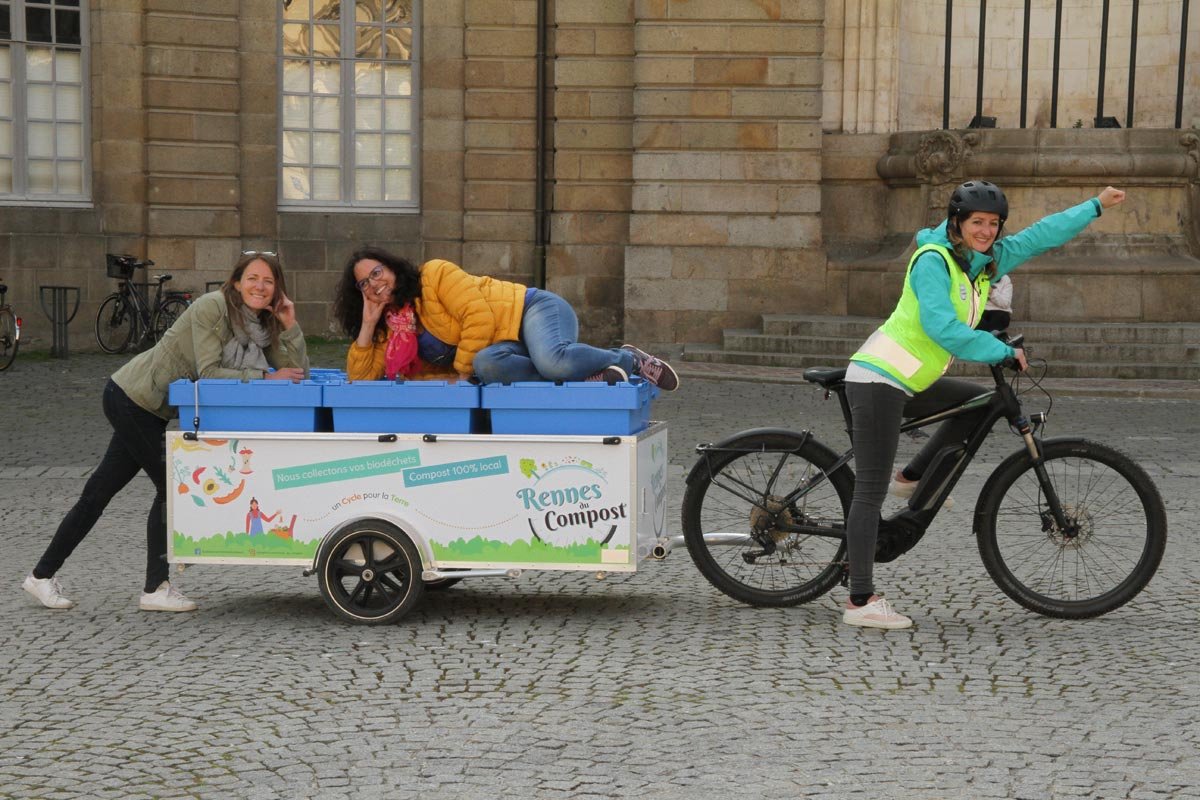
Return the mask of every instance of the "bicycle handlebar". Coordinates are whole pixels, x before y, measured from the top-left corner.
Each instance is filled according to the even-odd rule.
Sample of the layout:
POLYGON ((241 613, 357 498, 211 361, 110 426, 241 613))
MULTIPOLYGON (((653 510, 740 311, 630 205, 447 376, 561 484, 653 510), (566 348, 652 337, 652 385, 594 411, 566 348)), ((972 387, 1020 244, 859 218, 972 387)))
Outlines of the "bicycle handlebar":
MULTIPOLYGON (((1015 349, 1023 349, 1024 341, 1024 334, 1018 334, 1013 337, 1008 337, 1004 332, 996 332, 997 337, 1011 347, 1015 349)), ((1016 358, 1011 355, 1000 362, 999 366, 1006 369, 1019 370, 1020 366, 1016 358)))

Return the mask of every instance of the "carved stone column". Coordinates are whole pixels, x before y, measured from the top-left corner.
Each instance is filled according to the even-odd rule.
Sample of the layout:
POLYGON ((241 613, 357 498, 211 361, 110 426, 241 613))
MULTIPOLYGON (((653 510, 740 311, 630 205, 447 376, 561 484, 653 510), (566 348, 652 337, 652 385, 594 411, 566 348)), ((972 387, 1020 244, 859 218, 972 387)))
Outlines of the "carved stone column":
POLYGON ((822 120, 825 129, 853 133, 888 133, 898 129, 900 3, 895 0, 829 0, 826 5, 826 33, 824 94, 829 103, 822 120))

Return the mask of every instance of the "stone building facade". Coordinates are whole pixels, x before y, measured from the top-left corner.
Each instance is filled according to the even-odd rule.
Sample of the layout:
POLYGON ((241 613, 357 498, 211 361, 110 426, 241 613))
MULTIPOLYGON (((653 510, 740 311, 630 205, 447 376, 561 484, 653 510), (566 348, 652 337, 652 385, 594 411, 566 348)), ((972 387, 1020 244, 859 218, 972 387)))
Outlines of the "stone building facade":
MULTIPOLYGON (((1200 321, 1193 298, 1200 288, 1200 8, 1181 31, 1181 0, 1142 0, 1135 38, 1130 0, 1113 0, 1108 31, 1105 113, 1120 117, 1121 129, 1095 129, 1100 52, 1100 3, 1065 0, 1058 99, 1052 110, 1053 2, 1034 0, 1028 61, 1022 53, 1024 0, 993 0, 987 7, 983 113, 996 118, 996 129, 965 129, 976 108, 978 3, 952 0, 949 130, 942 130, 946 9, 944 0, 434 0, 368 0, 347 11, 347 53, 371 14, 402 20, 413 40, 396 39, 411 62, 412 142, 412 202, 395 206, 290 204, 282 173, 296 140, 282 135, 288 86, 282 27, 307 18, 314 33, 341 4, 327 0, 83 0, 82 36, 89 184, 86 197, 0 196, 0 271, 35 340, 47 338, 50 324, 35 309, 41 284, 79 285, 83 303, 70 331, 72 348, 89 348, 96 306, 114 286, 102 268, 106 251, 148 256, 193 290, 223 277, 244 248, 278 250, 307 333, 329 330, 329 299, 341 265, 360 242, 380 243, 414 259, 449 258, 474 271, 528 283, 540 279, 579 308, 584 338, 597 344, 629 339, 657 347, 718 340, 722 328, 749 324, 764 312, 879 314, 893 300, 912 230, 936 218, 950 185, 983 174, 1009 189, 1015 228, 1113 182, 1131 189, 1128 213, 1107 217, 1058 258, 1039 261, 1018 294, 1019 312, 1033 319, 1200 321), (545 19, 543 153, 537 151, 539 15, 545 19), (1133 118, 1127 120, 1130 45, 1137 40, 1133 118), (1028 63, 1026 127, 1020 121, 1021 63, 1028 63)), ((36 112, 33 92, 16 72, 11 81, 17 167, 33 170, 36 112)), ((363 121, 342 105, 341 167, 353 170, 363 121)), ((33 28, 51 0, 13 0, 11 13, 33 28)), ((358 104, 353 68, 339 85, 345 103, 358 104)), ((12 57, 29 55, 13 36, 12 57)))

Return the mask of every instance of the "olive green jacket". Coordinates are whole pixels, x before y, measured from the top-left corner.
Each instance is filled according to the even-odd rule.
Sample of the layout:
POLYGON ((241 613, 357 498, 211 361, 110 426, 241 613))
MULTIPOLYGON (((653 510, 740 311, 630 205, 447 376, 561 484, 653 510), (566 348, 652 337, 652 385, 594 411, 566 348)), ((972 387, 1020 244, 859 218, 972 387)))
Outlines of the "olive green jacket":
MULTIPOLYGON (((184 312, 153 348, 133 358, 112 375, 112 379, 137 405, 166 420, 176 416, 167 401, 169 384, 179 379, 224 378, 250 380, 264 378, 264 372, 256 369, 230 369, 221 366, 222 351, 225 345, 234 338, 225 298, 218 290, 200 297, 184 312)), ((274 367, 300 367, 308 370, 306 346, 299 323, 280 334, 279 341, 265 350, 268 363, 274 367)))

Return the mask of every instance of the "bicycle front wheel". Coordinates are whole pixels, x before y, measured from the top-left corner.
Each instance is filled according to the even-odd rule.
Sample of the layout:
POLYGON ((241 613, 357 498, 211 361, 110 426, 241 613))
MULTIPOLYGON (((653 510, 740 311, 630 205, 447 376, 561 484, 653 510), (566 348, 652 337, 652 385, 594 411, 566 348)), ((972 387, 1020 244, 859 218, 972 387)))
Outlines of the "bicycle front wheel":
POLYGON ((181 298, 168 298, 160 304, 152 324, 152 334, 154 342, 158 342, 168 330, 187 308, 189 304, 181 298))
POLYGON ((129 346, 134 333, 134 310, 128 306, 123 297, 118 293, 112 293, 102 302, 97 315, 95 328, 96 338, 101 349, 106 353, 115 354, 124 352, 129 346))
POLYGON ((1065 528, 1056 523, 1043 485, 1025 450, 1012 455, 997 468, 983 489, 975 514, 975 531, 982 560, 991 577, 1008 596, 1026 608, 1050 617, 1077 619, 1095 617, 1120 607, 1139 593, 1154 575, 1164 552, 1167 533, 1166 513, 1156 486, 1143 469, 1122 452, 1095 442, 1066 439, 1041 443, 1046 476, 1063 509, 1065 528))
POLYGON ((738 601, 757 606, 789 606, 807 602, 829 591, 839 579, 845 560, 845 522, 853 492, 853 477, 848 467, 831 470, 838 457, 825 446, 794 432, 759 431, 735 437, 706 452, 689 476, 682 507, 682 528, 689 553, 700 572, 718 589, 738 601), (821 529, 820 534, 795 532, 797 525, 821 529))
POLYGON ((14 361, 19 345, 18 333, 15 315, 9 307, 0 309, 0 371, 6 370, 14 361))

